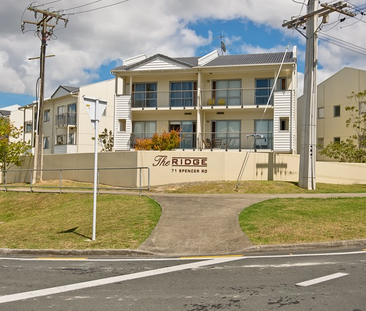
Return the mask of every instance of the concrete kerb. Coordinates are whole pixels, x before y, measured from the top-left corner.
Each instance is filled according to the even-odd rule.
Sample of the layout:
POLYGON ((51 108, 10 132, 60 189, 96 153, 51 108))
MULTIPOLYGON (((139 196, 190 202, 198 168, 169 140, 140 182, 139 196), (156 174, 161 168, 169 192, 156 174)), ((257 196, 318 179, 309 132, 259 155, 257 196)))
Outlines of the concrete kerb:
MULTIPOLYGON (((43 249, 0 249, 0 256, 21 256, 54 257, 81 256, 92 256, 109 257, 118 256, 136 258, 141 258, 152 257, 157 258, 161 257, 168 258, 173 258, 185 256, 187 254, 157 254, 149 252, 127 249, 98 249, 94 250, 90 249, 80 250, 65 249, 61 250, 43 249)), ((351 247, 366 247, 366 239, 361 239, 357 240, 351 240, 327 242, 294 244, 262 245, 251 246, 240 251, 224 254, 222 253, 206 254, 208 256, 215 256, 236 255, 240 254, 244 255, 250 253, 261 253, 279 251, 304 251, 324 249, 339 249, 351 247)))

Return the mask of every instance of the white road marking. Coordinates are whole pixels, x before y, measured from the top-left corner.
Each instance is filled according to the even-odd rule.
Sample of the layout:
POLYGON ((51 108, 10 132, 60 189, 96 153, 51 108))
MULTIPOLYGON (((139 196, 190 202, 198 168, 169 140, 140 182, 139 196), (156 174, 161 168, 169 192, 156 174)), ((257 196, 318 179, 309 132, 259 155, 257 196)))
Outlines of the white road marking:
POLYGON ((276 264, 256 265, 245 265, 241 267, 246 268, 280 268, 299 267, 315 266, 326 265, 334 265, 339 263, 337 262, 312 262, 306 263, 308 262, 302 262, 304 263, 285 264, 276 264))
POLYGON ((5 303, 22 300, 51 295, 88 288, 111 284, 121 282, 142 278, 164 274, 174 272, 197 268, 239 260, 243 259, 245 257, 232 257, 226 258, 214 259, 191 263, 175 266, 158 269, 154 270, 135 273, 134 274, 124 275, 108 278, 78 283, 67 285, 44 289, 20 293, 2 296, 0 296, 0 304, 5 303))
POLYGON ((338 278, 343 277, 348 275, 348 273, 336 273, 334 274, 318 278, 311 280, 306 281, 299 283, 298 283, 295 285, 305 287, 309 286, 323 282, 324 282, 338 278))

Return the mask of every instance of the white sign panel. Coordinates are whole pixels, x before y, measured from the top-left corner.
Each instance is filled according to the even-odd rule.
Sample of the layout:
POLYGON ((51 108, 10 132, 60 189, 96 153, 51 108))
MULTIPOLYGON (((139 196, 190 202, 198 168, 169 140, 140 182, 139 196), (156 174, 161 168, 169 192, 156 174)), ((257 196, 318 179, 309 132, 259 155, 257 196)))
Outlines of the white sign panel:
POLYGON ((105 110, 107 106, 107 101, 105 100, 83 96, 84 103, 91 121, 99 121, 105 110))

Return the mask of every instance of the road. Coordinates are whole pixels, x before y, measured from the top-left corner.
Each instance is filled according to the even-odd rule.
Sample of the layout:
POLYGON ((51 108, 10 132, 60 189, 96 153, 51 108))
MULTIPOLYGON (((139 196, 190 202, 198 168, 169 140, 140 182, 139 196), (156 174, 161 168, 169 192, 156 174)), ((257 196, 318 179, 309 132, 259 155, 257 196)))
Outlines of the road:
POLYGON ((0 310, 41 310, 130 310, 135 311, 147 310, 151 311, 174 310, 195 311, 212 310, 299 310, 366 311, 366 248, 342 251, 293 254, 252 254, 222 257, 160 258, 16 258, 5 257, 0 258, 0 310))

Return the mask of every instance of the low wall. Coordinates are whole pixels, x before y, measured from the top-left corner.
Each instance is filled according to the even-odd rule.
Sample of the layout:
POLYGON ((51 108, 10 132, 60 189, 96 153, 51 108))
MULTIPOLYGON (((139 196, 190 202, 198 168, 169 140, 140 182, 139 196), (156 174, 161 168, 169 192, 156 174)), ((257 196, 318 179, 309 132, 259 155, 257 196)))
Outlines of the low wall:
MULTIPOLYGON (((98 168, 131 168, 127 170, 100 170, 100 183, 105 184, 126 187, 139 187, 140 174, 136 167, 148 167, 150 171, 150 186, 176 183, 198 181, 211 181, 226 180, 230 181, 243 180, 269 180, 298 182, 299 155, 254 152, 222 151, 143 151, 127 152, 99 153, 98 158, 98 168)), ((63 171, 61 178, 79 181, 93 182, 94 153, 85 154, 53 155, 44 155, 44 169, 72 169, 63 171), (89 169, 84 171, 76 169, 89 169)), ((366 164, 330 162, 316 162, 316 182, 326 183, 347 184, 361 183, 366 185, 366 164)), ((29 181, 30 172, 15 173, 7 174, 7 183, 29 181)), ((149 180, 147 170, 141 172, 142 187, 149 186, 149 180)), ((59 173, 44 171, 43 180, 59 178, 59 173)), ((32 169, 32 157, 24 162, 22 169, 32 169)))

